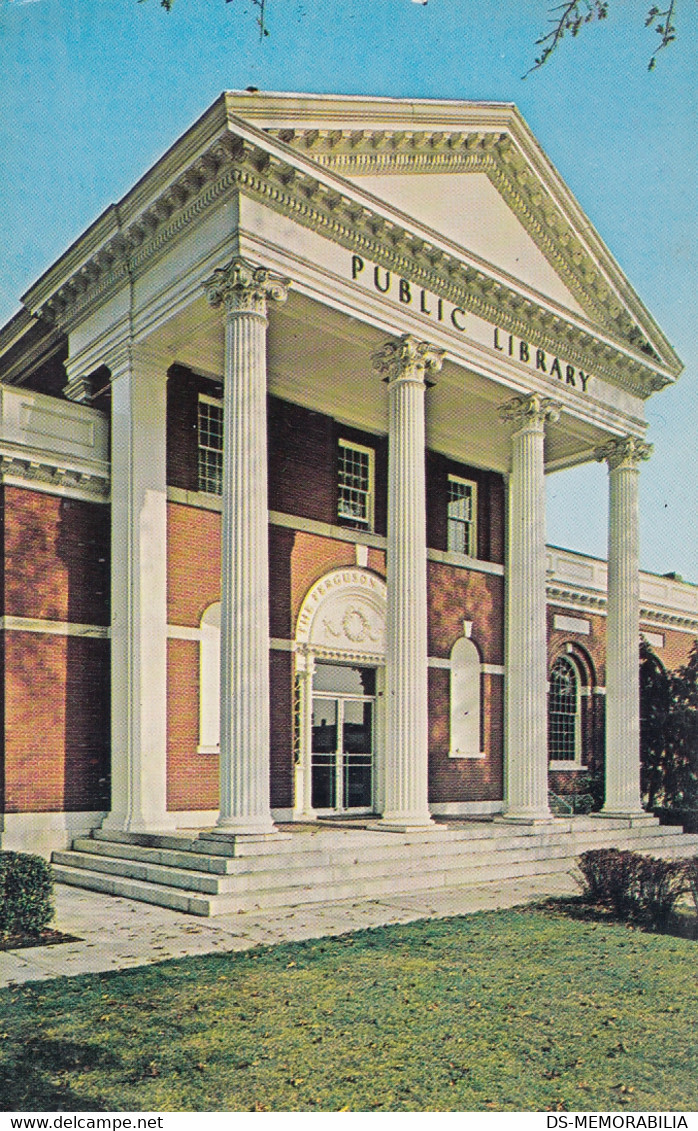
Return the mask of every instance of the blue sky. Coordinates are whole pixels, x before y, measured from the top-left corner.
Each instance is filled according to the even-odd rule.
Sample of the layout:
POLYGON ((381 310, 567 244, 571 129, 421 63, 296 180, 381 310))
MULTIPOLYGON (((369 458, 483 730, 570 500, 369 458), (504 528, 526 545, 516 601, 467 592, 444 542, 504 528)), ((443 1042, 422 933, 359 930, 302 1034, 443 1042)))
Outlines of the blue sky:
MULTIPOLYGON (((642 567, 659 573, 673 570, 698 583, 698 266, 697 85, 698 9, 692 0, 679 1, 679 41, 661 55, 652 75, 646 69, 657 36, 643 28, 644 0, 611 0, 610 18, 567 43, 545 68, 522 80, 536 53, 534 41, 547 25, 548 0, 430 0, 426 6, 406 0, 267 0, 269 36, 261 43, 249 0, 177 0, 170 15, 152 0, 0 0, 0 323, 16 312, 21 294, 109 202, 119 197, 223 89, 254 85, 262 89, 514 101, 687 367, 677 386, 651 398, 647 410, 655 453, 641 472, 642 567)), ((548 537, 551 542, 605 557, 607 500, 606 470, 598 464, 548 478, 548 537)))

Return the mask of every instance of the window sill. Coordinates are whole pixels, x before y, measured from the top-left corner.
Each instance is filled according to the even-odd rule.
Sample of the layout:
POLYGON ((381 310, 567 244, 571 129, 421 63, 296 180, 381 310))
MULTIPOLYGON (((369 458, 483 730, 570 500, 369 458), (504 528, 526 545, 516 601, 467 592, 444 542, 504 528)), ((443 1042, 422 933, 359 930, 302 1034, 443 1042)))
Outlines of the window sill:
POLYGON ((588 767, 580 762, 559 762, 549 761, 549 770, 556 772, 588 772, 588 767))
POLYGON ((197 754, 210 755, 210 754, 219 755, 220 753, 220 745, 199 745, 196 750, 197 754))
POLYGON ((449 758, 461 760, 472 760, 481 761, 485 760, 487 756, 485 752, 475 753, 468 753, 457 751, 449 751, 449 758))

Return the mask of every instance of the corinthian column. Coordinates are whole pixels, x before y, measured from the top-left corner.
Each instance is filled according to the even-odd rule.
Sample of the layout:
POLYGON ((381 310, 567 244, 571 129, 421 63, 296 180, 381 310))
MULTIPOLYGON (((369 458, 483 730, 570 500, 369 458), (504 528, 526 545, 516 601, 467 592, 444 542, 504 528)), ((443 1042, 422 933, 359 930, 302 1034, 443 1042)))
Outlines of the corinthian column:
POLYGON ((509 540, 507 586, 506 691, 506 783, 505 814, 506 818, 528 821, 549 819, 548 792, 547 709, 547 662, 545 564, 546 560, 544 458, 545 422, 559 419, 559 406, 549 398, 534 394, 514 398, 500 409, 500 419, 517 424, 512 439, 511 473, 509 483, 509 540))
POLYGON ((639 463, 650 456, 653 447, 631 436, 610 441, 595 452, 597 460, 607 462, 609 473, 609 520, 608 553, 605 772, 605 798, 603 814, 610 816, 637 816, 643 814, 640 789, 639 700, 639 538, 638 507, 639 463))
POLYGON ((384 821, 398 830, 429 825, 428 791, 427 612, 425 458, 424 398, 428 375, 441 369, 443 351, 408 334, 397 341, 389 341, 373 357, 374 367, 387 378, 389 390, 389 449, 388 472, 386 711, 386 747, 383 768, 384 821))
POLYGON ((270 810, 269 758, 270 744, 269 626, 266 376, 267 301, 285 301, 289 281, 237 257, 225 268, 217 270, 204 287, 210 304, 225 309, 225 362, 223 416, 223 498, 222 502, 220 814, 218 828, 221 834, 267 834, 274 831, 270 810))

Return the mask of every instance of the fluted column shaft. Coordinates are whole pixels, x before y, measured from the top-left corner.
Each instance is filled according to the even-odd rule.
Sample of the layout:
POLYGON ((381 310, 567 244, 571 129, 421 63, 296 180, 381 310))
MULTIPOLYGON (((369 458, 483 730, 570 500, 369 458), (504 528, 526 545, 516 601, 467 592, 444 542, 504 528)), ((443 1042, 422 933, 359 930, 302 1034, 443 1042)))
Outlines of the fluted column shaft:
POLYGON ((274 830, 270 809, 270 769, 269 584, 268 555, 266 319, 267 299, 284 300, 288 282, 237 258, 227 268, 217 271, 205 287, 210 302, 225 309, 225 365, 223 411, 223 472, 221 608, 220 813, 218 828, 229 833, 264 834, 274 830))
POLYGON ((384 821, 407 827, 429 825, 428 794, 428 718, 425 433, 424 405, 427 374, 439 370, 443 352, 406 334, 399 342, 389 342, 373 357, 375 367, 386 376, 389 387, 389 446, 388 469, 386 715, 386 745, 383 772, 384 821))
POLYGON ((639 463, 650 456, 651 446, 630 436, 609 443, 597 451, 597 459, 607 461, 609 472, 609 507, 606 690, 605 797, 603 812, 612 815, 637 815, 642 813, 640 780, 639 605, 639 463))
POLYGON ((509 485, 509 539, 507 585, 506 694, 506 784, 505 815, 510 818, 536 820, 549 818, 548 793, 547 708, 547 659, 545 565, 546 561, 544 457, 545 421, 558 419, 557 407, 549 398, 534 395, 515 398, 500 411, 502 419, 515 422, 517 427, 512 436, 512 455, 509 485))

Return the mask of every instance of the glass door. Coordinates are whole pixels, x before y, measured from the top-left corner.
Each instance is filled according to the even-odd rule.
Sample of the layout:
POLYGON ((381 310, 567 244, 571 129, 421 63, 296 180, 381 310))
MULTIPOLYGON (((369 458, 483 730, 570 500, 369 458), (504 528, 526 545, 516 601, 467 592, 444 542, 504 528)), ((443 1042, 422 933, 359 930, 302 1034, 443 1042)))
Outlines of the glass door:
POLYGON ((375 700, 375 670, 328 663, 317 663, 313 685, 311 773, 311 803, 314 810, 321 812, 371 811, 373 799, 373 747, 375 700))

